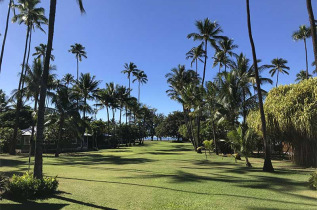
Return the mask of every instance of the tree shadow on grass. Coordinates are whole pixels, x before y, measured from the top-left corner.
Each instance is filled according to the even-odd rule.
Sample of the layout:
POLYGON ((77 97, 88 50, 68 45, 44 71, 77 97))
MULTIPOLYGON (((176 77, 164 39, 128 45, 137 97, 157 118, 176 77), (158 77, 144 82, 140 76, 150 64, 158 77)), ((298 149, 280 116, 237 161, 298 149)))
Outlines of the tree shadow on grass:
POLYGON ((18 160, 12 159, 0 159, 0 167, 14 167, 25 164, 27 162, 25 161, 18 160))
POLYGON ((20 209, 27 210, 57 210, 61 209, 65 207, 70 204, 47 203, 38 203, 31 201, 27 201, 27 202, 16 204, 0 204, 0 209, 3 210, 16 210, 20 209))
MULTIPOLYGON (((120 156, 108 155, 106 156, 98 154, 91 154, 89 155, 72 157, 66 156, 54 159, 57 160, 52 163, 46 163, 49 165, 87 165, 106 164, 124 165, 129 164, 139 164, 156 161, 156 160, 145 158, 125 158, 120 156)), ((53 158, 55 157, 50 157, 53 158)))
POLYGON ((83 201, 79 201, 71 198, 68 198, 57 195, 56 195, 52 197, 60 200, 65 201, 72 203, 81 205, 86 207, 90 207, 99 209, 108 210, 115 210, 115 209, 107 207, 101 206, 95 204, 89 203, 83 201))

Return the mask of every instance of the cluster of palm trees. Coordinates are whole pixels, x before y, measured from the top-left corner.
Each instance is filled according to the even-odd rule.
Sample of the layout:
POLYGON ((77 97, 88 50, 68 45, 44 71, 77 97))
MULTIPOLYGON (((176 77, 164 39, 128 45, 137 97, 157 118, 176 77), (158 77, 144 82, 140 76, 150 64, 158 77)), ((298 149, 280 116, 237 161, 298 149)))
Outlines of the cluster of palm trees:
MULTIPOLYGON (((129 81, 129 88, 111 83, 107 84, 105 89, 99 89, 98 86, 101 82, 89 74, 79 74, 79 63, 82 59, 87 57, 84 47, 80 44, 76 43, 68 51, 75 55, 77 63, 77 77, 75 82, 71 74, 65 75, 62 80, 57 80, 56 75, 51 72, 55 67, 49 64, 54 60, 54 56, 52 55, 56 7, 56 0, 50 0, 50 10, 49 19, 45 18, 44 8, 39 7, 40 0, 9 0, 5 31, 1 50, 0 61, 0 72, 3 58, 6 40, 9 27, 9 21, 13 12, 13 16, 12 21, 26 26, 26 37, 22 64, 18 88, 15 92, 13 97, 16 101, 16 116, 14 132, 10 152, 11 154, 15 154, 15 146, 18 133, 19 113, 24 101, 22 100, 34 100, 34 112, 37 119, 37 130, 35 139, 34 124, 32 130, 32 141, 36 139, 35 152, 34 176, 42 179, 42 160, 44 133, 44 123, 50 115, 53 123, 54 116, 60 124, 59 137, 63 136, 63 124, 69 119, 81 119, 80 113, 82 112, 83 125, 85 125, 87 119, 86 114, 92 112, 92 108, 87 101, 96 100, 103 107, 112 108, 113 112, 120 109, 120 124, 121 122, 121 112, 126 108, 126 124, 128 116, 134 116, 134 121, 146 118, 140 113, 151 110, 144 105, 140 105, 140 86, 147 82, 147 76, 144 71, 138 70, 132 62, 132 68, 130 73, 134 76, 133 82, 138 82, 138 99, 131 97, 130 78, 129 81), (32 33, 37 29, 45 33, 42 25, 48 25, 48 37, 47 44, 42 44, 35 48, 33 66, 29 65, 30 53, 32 46, 32 33)), ((77 0, 81 13, 85 13, 82 1, 77 0)), ((58 142, 62 139, 58 137, 58 142)))
MULTIPOLYGON (((201 41, 198 46, 193 48, 186 54, 186 58, 191 59, 191 64, 196 63, 196 70, 186 69, 185 65, 180 65, 176 68, 174 68, 166 76, 170 88, 166 91, 171 99, 175 100, 182 104, 187 134, 196 151, 202 146, 203 138, 210 138, 214 139, 215 149, 216 153, 220 152, 218 145, 220 136, 218 134, 219 124, 225 124, 226 131, 235 130, 241 126, 242 134, 242 140, 249 130, 246 122, 246 118, 250 110, 257 109, 259 105, 258 94, 266 94, 265 90, 257 91, 257 81, 256 68, 243 53, 237 54, 233 51, 239 47, 234 44, 232 39, 222 35, 222 30, 219 24, 208 19, 196 22, 198 32, 189 34, 188 38, 201 41), (219 72, 213 80, 205 82, 205 73, 208 59, 207 50, 209 44, 214 50, 213 63, 213 67, 219 66, 219 72), (202 126, 205 124, 211 125, 212 131, 209 136, 203 135, 202 126), (203 62, 203 66, 202 77, 199 76, 198 61, 203 62)), ((268 68, 273 75, 280 72, 284 73, 288 68, 284 59, 274 59, 271 65, 264 65, 258 66, 261 60, 257 60, 256 65, 259 73, 268 68)), ((272 84, 273 80, 259 76, 258 77, 260 84, 268 83, 272 84)), ((248 167, 251 165, 246 157, 248 167)))

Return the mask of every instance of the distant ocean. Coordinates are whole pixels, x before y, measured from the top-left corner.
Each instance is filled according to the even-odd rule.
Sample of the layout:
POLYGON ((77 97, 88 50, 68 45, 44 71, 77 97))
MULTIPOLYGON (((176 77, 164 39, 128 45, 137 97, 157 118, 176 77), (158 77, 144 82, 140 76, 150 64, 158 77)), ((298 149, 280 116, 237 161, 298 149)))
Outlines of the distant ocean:
MULTIPOLYGON (((170 141, 177 140, 177 138, 169 137, 164 137, 163 136, 162 141, 170 141)), ((145 140, 151 140, 151 137, 146 137, 145 140)), ((155 142, 157 139, 157 138, 155 135, 153 139, 155 142)), ((159 138, 158 140, 160 140, 159 138)))

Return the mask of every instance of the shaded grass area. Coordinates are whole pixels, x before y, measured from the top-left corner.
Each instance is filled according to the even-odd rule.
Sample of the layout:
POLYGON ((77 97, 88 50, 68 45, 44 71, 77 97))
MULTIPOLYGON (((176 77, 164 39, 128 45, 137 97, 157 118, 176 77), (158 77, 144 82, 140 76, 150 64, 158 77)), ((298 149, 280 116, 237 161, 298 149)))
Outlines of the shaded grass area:
MULTIPOLYGON (((290 161, 274 160, 273 163, 276 169, 276 173, 263 173, 261 168, 264 160, 257 158, 251 158, 250 160, 254 167, 248 168, 244 166, 244 161, 235 162, 232 157, 223 157, 212 155, 206 160, 204 154, 198 154, 192 151, 192 145, 185 143, 155 142, 145 141, 146 146, 138 146, 127 148, 80 153, 63 154, 58 159, 48 154, 44 158, 44 171, 47 176, 58 176, 60 193, 49 199, 24 202, 5 200, 0 201, 0 209, 126 209, 317 209, 317 192, 309 189, 307 181, 310 173, 315 169, 305 169, 294 166, 290 161)), ((1 172, 10 175, 14 173, 21 173, 27 171, 27 156, 16 156, 0 155, 1 172)))

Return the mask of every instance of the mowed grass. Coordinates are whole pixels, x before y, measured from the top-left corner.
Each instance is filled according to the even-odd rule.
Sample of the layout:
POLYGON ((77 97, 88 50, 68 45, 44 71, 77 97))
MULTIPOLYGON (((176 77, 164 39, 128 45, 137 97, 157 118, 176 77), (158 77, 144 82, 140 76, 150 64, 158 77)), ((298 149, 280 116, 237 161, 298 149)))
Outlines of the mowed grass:
MULTIPOLYGON (((24 202, 19 202, 3 199, 0 203, 0 210, 13 209, 98 209, 317 209, 317 192, 309 189, 307 181, 313 169, 305 169, 297 168, 288 161, 272 161, 277 171, 273 173, 265 173, 261 171, 263 160, 256 158, 249 159, 253 165, 252 169, 246 168, 243 160, 236 163, 232 157, 221 157, 213 155, 206 160, 205 155, 193 153, 191 144, 185 143, 157 142, 146 141, 144 146, 139 146, 124 148, 81 153, 63 154, 58 159, 49 154, 44 157, 44 171, 46 176, 58 176, 60 193, 49 199, 24 202)), ((25 172, 27 168, 27 156, 15 156, 1 155, 1 171, 8 174, 25 172)))

